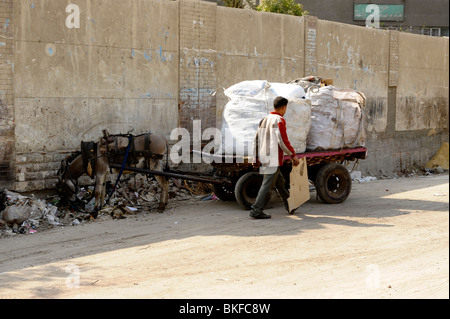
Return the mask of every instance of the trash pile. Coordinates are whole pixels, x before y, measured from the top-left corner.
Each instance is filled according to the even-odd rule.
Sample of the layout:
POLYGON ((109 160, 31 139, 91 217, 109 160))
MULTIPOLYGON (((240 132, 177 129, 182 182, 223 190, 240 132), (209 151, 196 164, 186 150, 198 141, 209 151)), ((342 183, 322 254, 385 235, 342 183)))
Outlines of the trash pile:
MULTIPOLYGON (((77 195, 77 202, 70 202, 58 195, 51 195, 44 199, 38 198, 34 195, 26 196, 4 189, 0 188, 0 237, 10 236, 18 234, 29 234, 55 227, 74 226, 95 220, 92 215, 94 204, 94 186, 81 187, 77 195)), ((132 174, 122 178, 108 204, 99 211, 97 217, 117 219, 126 218, 126 216, 143 212, 156 212, 159 201, 160 188, 155 179, 139 174, 132 174)), ((179 201, 202 201, 219 199, 212 192, 212 187, 208 184, 171 179, 169 183, 169 203, 179 201)))
POLYGON ((59 220, 61 216, 58 211, 58 207, 54 205, 54 203, 35 198, 34 195, 30 196, 23 196, 17 193, 12 192, 5 189, 0 189, 0 195, 1 201, 0 208, 4 208, 0 212, 0 237, 17 233, 25 234, 26 233, 35 233, 37 228, 42 227, 47 228, 53 226, 58 226, 63 225, 59 220))

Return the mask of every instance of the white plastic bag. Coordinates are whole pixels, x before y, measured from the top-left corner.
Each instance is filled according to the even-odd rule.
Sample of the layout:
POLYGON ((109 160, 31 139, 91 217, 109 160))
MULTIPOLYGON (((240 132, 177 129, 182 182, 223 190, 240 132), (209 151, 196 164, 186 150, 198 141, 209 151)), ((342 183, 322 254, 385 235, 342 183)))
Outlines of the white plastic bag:
POLYGON ((326 86, 316 90, 310 90, 307 96, 311 101, 311 125, 307 139, 307 150, 324 149, 333 149, 348 148, 360 146, 364 146, 365 138, 363 124, 363 111, 365 103, 365 97, 363 93, 348 89, 337 89, 333 86, 326 86))
POLYGON ((306 151, 306 140, 311 121, 310 101, 303 99, 305 93, 302 87, 293 84, 273 83, 258 80, 256 81, 246 81, 235 84, 229 88, 224 92, 229 99, 223 113, 222 130, 222 144, 218 153, 221 154, 241 156, 251 156, 253 148, 253 140, 261 120, 273 110, 273 100, 278 96, 282 96, 288 99, 288 107, 285 116, 288 137, 295 151, 300 153, 306 151))
POLYGON ((229 97, 238 96, 242 96, 253 97, 257 95, 268 86, 268 82, 264 80, 255 80, 253 81, 245 81, 235 84, 224 91, 225 95, 229 97))

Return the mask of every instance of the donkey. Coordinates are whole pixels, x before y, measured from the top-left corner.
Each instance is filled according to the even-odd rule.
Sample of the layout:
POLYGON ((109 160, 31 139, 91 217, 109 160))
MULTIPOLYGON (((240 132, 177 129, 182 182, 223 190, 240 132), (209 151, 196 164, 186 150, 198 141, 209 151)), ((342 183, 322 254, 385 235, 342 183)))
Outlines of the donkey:
MULTIPOLYGON (((162 158, 167 155, 165 169, 169 169, 169 160, 168 155, 169 149, 167 140, 164 136, 153 133, 148 133, 136 136, 128 135, 111 135, 104 129, 103 136, 97 143, 93 142, 81 142, 81 152, 76 153, 62 161, 58 171, 59 179, 58 188, 64 187, 64 191, 69 197, 71 201, 76 200, 76 194, 78 191, 78 178, 85 174, 91 178, 95 178, 95 192, 94 190, 95 201, 94 212, 98 212, 102 207, 105 201, 106 195, 106 182, 109 172, 118 174, 119 170, 110 167, 109 164, 123 164, 126 155, 127 155, 126 166, 162 171, 163 167, 162 158), (125 153, 128 147, 128 154, 125 153)), ((161 189, 160 201, 158 209, 160 212, 164 211, 168 201, 168 197, 169 183, 167 177, 157 175, 155 177, 161 189)), ((122 173, 130 173, 126 171, 122 173)))

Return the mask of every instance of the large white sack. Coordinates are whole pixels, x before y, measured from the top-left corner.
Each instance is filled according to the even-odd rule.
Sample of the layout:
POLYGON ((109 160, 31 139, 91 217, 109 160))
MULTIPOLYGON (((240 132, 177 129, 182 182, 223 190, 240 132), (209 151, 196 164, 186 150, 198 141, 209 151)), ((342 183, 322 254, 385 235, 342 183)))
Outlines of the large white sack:
POLYGON ((224 91, 225 95, 230 98, 235 96, 239 96, 254 97, 259 94, 264 90, 269 91, 272 95, 277 96, 282 96, 286 98, 294 98, 298 99, 305 98, 305 92, 303 88, 295 84, 278 83, 268 82, 264 80, 254 80, 252 81, 245 81, 235 84, 224 91))
POLYGON ((363 125, 363 110, 365 103, 365 97, 363 93, 348 89, 338 89, 333 86, 326 86, 317 90, 308 92, 308 97, 311 101, 311 125, 307 139, 307 150, 324 149, 333 149, 348 148, 360 146, 364 146, 365 142, 365 137, 363 125))
POLYGON ((232 86, 225 91, 229 101, 224 108, 222 126, 222 144, 218 153, 221 154, 243 156, 251 156, 253 148, 253 140, 261 120, 273 110, 273 101, 276 96, 283 96, 289 100, 287 112, 284 117, 286 121, 287 131, 288 136, 291 143, 296 152, 304 152, 306 149, 306 141, 311 121, 310 101, 304 99, 304 89, 296 85, 277 83, 270 83, 266 81, 244 81, 232 86))
POLYGON ((278 83, 270 83, 269 91, 274 95, 276 96, 280 96, 284 97, 288 99, 300 99, 305 98, 305 93, 304 89, 300 86, 294 84, 278 83))
POLYGON ((224 91, 224 93, 227 97, 231 98, 235 96, 242 96, 253 97, 257 95, 266 88, 270 87, 267 81, 263 80, 255 80, 253 81, 244 81, 234 84, 224 91))

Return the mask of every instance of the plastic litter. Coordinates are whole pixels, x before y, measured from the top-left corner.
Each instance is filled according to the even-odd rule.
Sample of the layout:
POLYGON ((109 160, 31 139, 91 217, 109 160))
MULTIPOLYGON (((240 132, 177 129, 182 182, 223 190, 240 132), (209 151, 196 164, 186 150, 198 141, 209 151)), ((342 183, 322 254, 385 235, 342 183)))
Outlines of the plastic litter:
POLYGON ((202 198, 201 201, 217 200, 220 199, 214 194, 210 194, 212 195, 208 195, 202 198))
POLYGON ((76 226, 82 223, 77 219, 74 219, 71 224, 72 226, 76 226))
POLYGON ((53 226, 59 226, 64 225, 59 221, 58 211, 58 207, 46 202, 45 200, 35 198, 35 195, 27 196, 23 196, 20 194, 6 190, 2 190, 6 196, 5 208, 0 214, 1 225, 6 226, 0 234, 0 236, 3 234, 10 235, 15 233, 26 234, 36 233, 38 227, 53 226))
POLYGON ((359 182, 363 182, 376 181, 377 179, 377 177, 371 176, 367 176, 359 179, 355 179, 359 182))
POLYGON ((59 218, 56 216, 57 210, 58 209, 56 206, 52 206, 50 203, 45 213, 45 218, 46 216, 47 221, 50 225, 59 226, 63 225, 59 222, 59 218))
POLYGON ((2 218, 9 227, 12 227, 16 229, 20 225, 24 222, 29 219, 30 215, 31 215, 32 207, 31 207, 27 205, 15 205, 13 206, 8 206, 3 213, 2 218))

